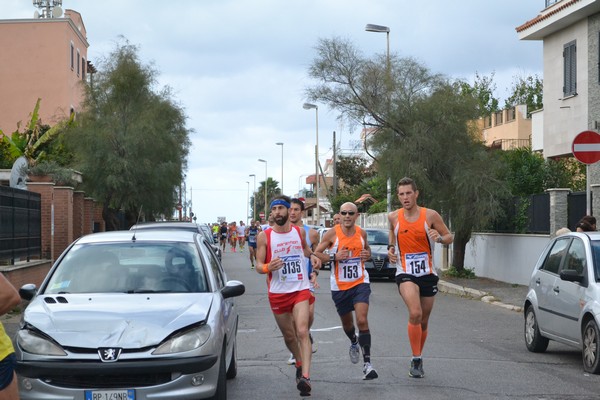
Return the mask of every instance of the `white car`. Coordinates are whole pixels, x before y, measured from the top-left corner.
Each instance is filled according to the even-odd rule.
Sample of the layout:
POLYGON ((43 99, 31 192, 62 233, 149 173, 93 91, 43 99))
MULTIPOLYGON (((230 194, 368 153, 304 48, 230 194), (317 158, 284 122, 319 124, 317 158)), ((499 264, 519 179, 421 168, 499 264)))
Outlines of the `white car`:
POLYGON ((540 256, 533 271, 524 305, 524 336, 527 349, 533 352, 545 352, 551 339, 582 350, 583 367, 586 372, 597 374, 600 370, 600 232, 590 232, 582 233, 572 232, 552 239, 540 256))
POLYGON ((226 379, 237 375, 236 342, 238 315, 234 297, 242 295, 246 289, 241 282, 228 280, 219 260, 203 236, 183 230, 148 230, 97 233, 80 238, 67 248, 53 266, 39 289, 32 284, 24 285, 20 291, 22 297, 31 302, 24 311, 21 327, 16 336, 17 369, 21 399, 125 399, 129 400, 166 399, 226 399, 226 379))

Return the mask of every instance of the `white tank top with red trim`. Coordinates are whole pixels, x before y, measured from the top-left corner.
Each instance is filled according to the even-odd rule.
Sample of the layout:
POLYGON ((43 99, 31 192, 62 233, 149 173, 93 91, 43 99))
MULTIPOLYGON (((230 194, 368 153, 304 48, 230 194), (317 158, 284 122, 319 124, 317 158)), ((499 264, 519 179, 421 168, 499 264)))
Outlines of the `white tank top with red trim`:
POLYGON ((269 262, 277 257, 281 258, 284 262, 283 268, 273 271, 268 274, 267 282, 270 293, 291 293, 309 288, 310 281, 303 249, 302 242, 298 227, 292 226, 289 232, 282 233, 276 232, 272 229, 265 231, 267 239, 267 256, 265 261, 269 262))

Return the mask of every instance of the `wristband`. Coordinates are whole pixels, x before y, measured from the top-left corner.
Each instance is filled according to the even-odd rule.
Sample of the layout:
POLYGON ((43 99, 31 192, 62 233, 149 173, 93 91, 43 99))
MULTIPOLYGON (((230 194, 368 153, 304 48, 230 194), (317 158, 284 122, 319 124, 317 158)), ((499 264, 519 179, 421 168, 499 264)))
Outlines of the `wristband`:
POLYGON ((265 264, 263 264, 262 271, 262 272, 266 274, 270 272, 268 268, 269 264, 267 263, 265 264))
POLYGON ((316 275, 317 277, 319 275, 319 271, 317 269, 313 269, 313 271, 316 275))

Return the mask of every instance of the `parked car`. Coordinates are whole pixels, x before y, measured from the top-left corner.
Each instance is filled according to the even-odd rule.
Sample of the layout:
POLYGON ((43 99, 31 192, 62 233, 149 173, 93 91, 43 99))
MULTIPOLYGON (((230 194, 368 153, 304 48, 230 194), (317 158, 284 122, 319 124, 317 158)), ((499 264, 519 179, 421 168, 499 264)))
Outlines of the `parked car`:
POLYGON ((389 230, 384 229, 367 228, 363 230, 367 233, 367 240, 371 249, 371 258, 365 262, 365 268, 369 274, 369 277, 382 278, 387 278, 395 281, 396 267, 395 265, 389 263, 387 246, 389 242, 389 230))
POLYGON ((215 244, 218 249, 218 238, 214 235, 212 230, 210 226, 207 224, 198 224, 198 226, 209 239, 212 238, 213 243, 215 244))
MULTIPOLYGON (((319 242, 321 241, 325 233, 332 228, 321 227, 318 229, 317 230, 319 234, 319 242)), ((325 262, 327 263, 322 263, 321 269, 327 270, 331 270, 331 263, 329 262, 325 262)), ((325 249, 323 253, 328 255, 329 253, 329 249, 325 249)))
POLYGON ((153 398, 184 399, 226 399, 226 379, 237 375, 236 345, 237 341, 238 313, 234 297, 244 294, 245 288, 242 282, 228 280, 220 262, 203 236, 184 230, 135 230, 97 233, 81 237, 69 246, 57 260, 38 289, 34 284, 26 284, 19 290, 22 298, 30 301, 23 314, 21 326, 14 341, 21 400, 49 398, 145 400, 153 398))
POLYGON ((179 221, 167 221, 163 222, 146 222, 133 225, 129 230, 154 229, 169 229, 186 230, 200 233, 207 239, 216 255, 221 261, 222 257, 222 252, 220 247, 215 243, 211 230, 207 231, 199 224, 193 222, 179 221))
POLYGON ((600 232, 579 233, 573 232, 559 236, 551 240, 541 254, 532 273, 527 296, 524 303, 524 336, 527 349, 533 352, 545 352, 551 340, 582 349, 583 371, 596 374, 600 371, 600 232))

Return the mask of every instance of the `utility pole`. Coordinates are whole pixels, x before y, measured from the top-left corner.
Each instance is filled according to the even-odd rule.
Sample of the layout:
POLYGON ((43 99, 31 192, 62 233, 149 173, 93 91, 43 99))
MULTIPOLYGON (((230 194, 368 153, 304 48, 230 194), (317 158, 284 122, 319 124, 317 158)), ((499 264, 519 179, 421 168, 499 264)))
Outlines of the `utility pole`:
POLYGON ((337 165, 336 167, 337 162, 336 141, 336 133, 337 132, 333 131, 333 196, 336 197, 337 195, 337 189, 338 185, 337 178, 337 165))

